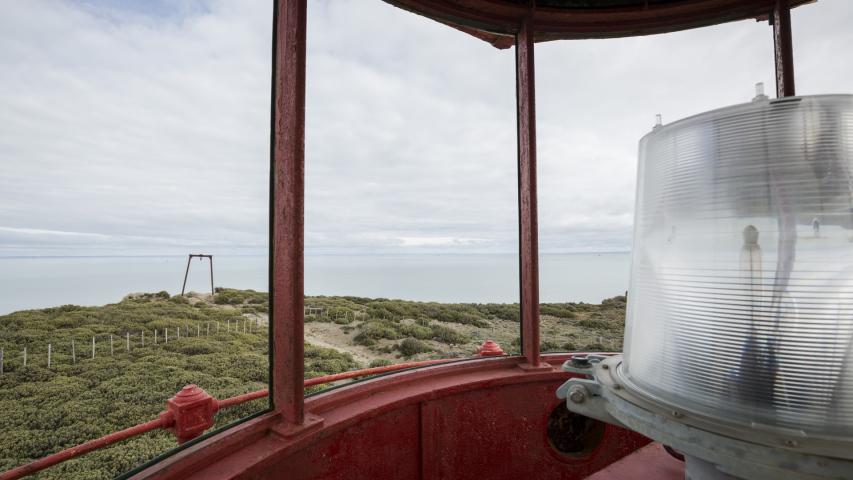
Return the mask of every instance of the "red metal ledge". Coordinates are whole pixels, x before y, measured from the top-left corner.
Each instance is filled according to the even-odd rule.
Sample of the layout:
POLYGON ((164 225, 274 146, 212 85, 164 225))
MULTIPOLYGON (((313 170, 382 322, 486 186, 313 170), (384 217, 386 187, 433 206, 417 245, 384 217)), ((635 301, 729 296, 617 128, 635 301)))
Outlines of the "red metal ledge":
MULTIPOLYGON (((317 419, 304 428, 281 435, 282 423, 274 412, 203 441, 137 474, 134 478, 173 479, 279 478, 300 479, 318 478, 377 479, 390 478, 470 478, 476 474, 499 478, 546 478, 583 479, 649 442, 639 435, 608 425, 599 446, 581 457, 561 455, 550 446, 545 432, 549 414, 559 403, 553 392, 570 375, 557 369, 528 371, 518 368, 525 357, 497 357, 464 361, 410 370, 337 388, 305 399, 306 418, 317 419)), ((556 367, 571 355, 543 356, 544 361, 556 367)))

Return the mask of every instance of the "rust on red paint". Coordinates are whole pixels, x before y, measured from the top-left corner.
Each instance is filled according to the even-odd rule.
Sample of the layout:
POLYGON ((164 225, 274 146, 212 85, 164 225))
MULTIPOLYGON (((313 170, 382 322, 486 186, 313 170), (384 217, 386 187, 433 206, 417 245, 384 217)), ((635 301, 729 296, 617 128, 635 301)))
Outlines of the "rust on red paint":
POLYGON ((771 16, 773 29, 774 45, 777 98, 796 96, 795 90, 792 36, 790 10, 790 0, 775 0, 771 16))
POLYGON ((516 50, 518 150, 518 186, 520 277, 520 295, 522 352, 529 366, 538 367, 540 363, 538 241, 536 162, 536 133, 533 25, 533 8, 524 20, 516 38, 516 50))
POLYGON ((304 417, 304 337, 304 154, 305 108, 306 0, 277 0, 274 8, 273 95, 271 154, 272 169, 271 198, 272 265, 271 270, 271 374, 272 403, 276 412, 281 413, 281 420, 292 425, 302 424, 304 417))
POLYGON ((500 356, 505 355, 505 352, 501 349, 500 345, 492 340, 487 340, 477 349, 476 355, 481 357, 488 356, 500 356))

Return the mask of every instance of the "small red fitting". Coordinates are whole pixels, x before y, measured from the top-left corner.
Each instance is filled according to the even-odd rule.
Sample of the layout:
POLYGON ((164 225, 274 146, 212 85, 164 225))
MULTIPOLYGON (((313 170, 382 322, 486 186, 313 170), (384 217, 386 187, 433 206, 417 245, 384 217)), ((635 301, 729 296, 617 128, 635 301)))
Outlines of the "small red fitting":
POLYGON ((478 349, 476 353, 477 356, 500 356, 506 354, 497 343, 491 340, 486 340, 478 349))
POLYGON ((199 436, 206 430, 214 425, 214 416, 219 408, 217 400, 196 385, 191 384, 182 388, 177 394, 167 401, 167 412, 160 413, 164 423, 169 424, 168 428, 177 438, 178 443, 183 443, 199 436))

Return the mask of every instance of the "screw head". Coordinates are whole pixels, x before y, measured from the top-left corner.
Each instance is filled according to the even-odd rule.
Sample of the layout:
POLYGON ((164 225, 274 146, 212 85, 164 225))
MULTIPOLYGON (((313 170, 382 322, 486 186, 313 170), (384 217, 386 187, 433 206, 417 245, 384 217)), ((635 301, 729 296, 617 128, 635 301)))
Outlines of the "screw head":
POLYGON ((570 388, 568 395, 569 400, 576 404, 581 404, 587 399, 588 393, 587 389, 581 385, 575 385, 570 388))
POLYGON ((607 364, 602 364, 601 367, 602 369, 607 370, 609 369, 609 365, 607 364))

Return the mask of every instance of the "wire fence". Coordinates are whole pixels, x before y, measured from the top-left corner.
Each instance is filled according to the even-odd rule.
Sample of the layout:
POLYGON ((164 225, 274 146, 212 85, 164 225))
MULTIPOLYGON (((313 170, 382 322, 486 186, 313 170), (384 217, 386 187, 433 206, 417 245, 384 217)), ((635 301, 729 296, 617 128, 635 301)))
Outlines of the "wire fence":
POLYGON ((92 360, 99 356, 127 353, 139 348, 153 348, 192 338, 207 337, 222 333, 231 334, 244 333, 242 334, 266 333, 266 322, 262 322, 260 317, 250 318, 192 323, 155 329, 132 329, 121 334, 103 333, 82 339, 78 337, 65 339, 60 342, 48 342, 43 348, 33 349, 31 345, 15 348, 0 347, 0 376, 5 373, 38 365, 51 370, 60 364, 73 365, 86 360, 92 360))

